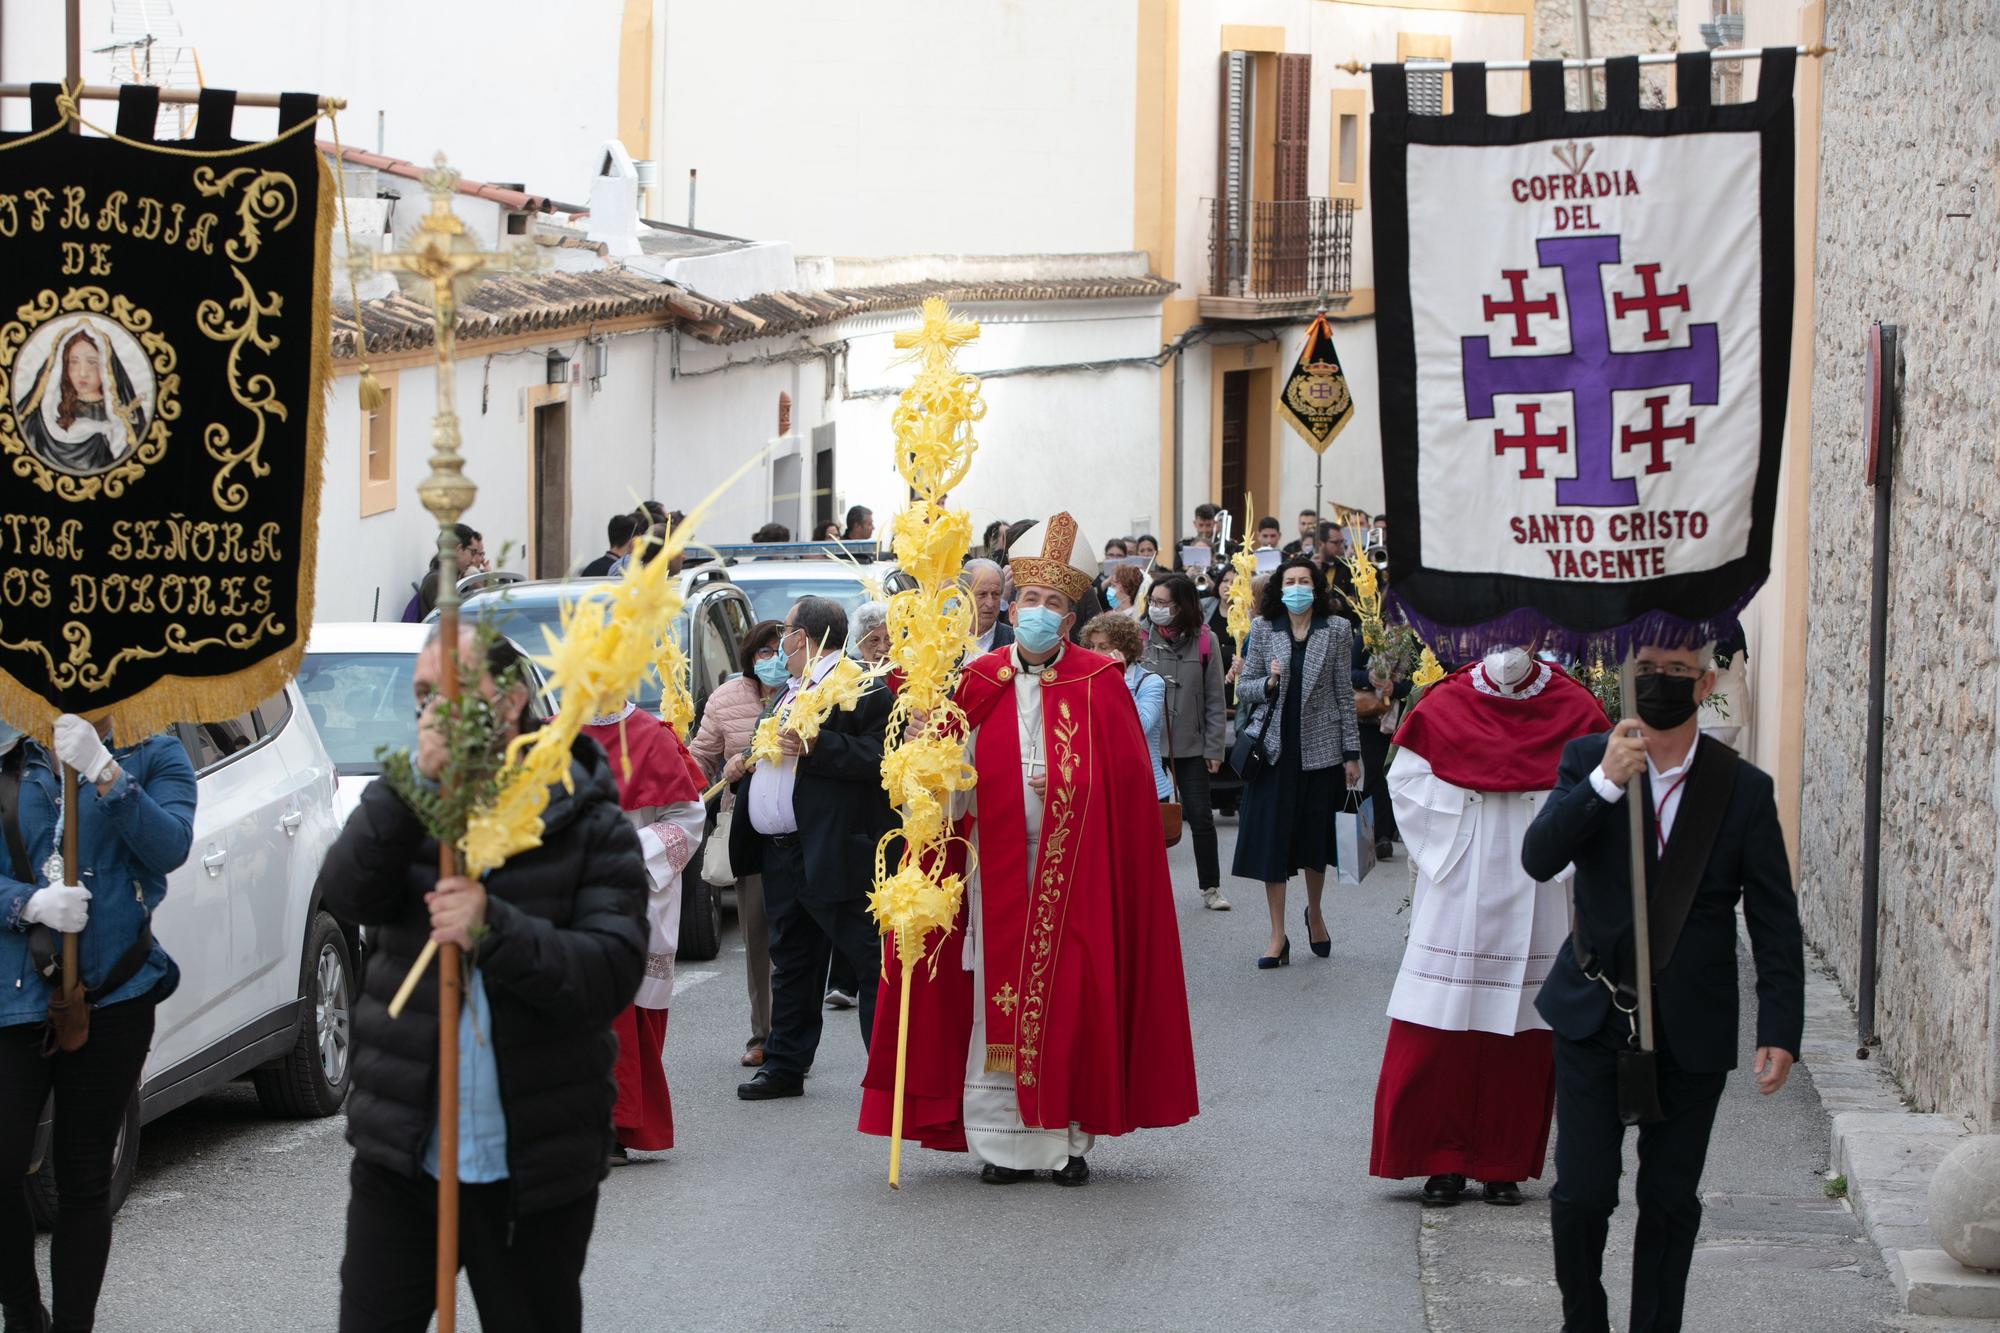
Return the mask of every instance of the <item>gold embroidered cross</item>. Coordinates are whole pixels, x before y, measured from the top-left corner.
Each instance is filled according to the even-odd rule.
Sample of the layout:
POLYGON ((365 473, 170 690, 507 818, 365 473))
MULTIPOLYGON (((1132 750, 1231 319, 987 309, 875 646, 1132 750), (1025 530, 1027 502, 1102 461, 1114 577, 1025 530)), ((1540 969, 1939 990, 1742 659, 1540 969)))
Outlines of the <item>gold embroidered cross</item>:
POLYGON ((1000 991, 995 993, 992 998, 992 1003, 999 1008, 1011 1019, 1019 998, 1011 986, 1011 982, 1006 982, 1000 991))

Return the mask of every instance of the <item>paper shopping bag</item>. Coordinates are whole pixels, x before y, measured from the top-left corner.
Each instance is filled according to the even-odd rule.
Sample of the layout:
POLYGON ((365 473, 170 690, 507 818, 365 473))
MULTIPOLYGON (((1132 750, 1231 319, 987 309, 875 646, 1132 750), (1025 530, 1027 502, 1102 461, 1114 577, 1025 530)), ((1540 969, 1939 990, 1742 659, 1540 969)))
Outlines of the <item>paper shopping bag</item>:
POLYGON ((1337 883, 1360 885, 1376 866, 1376 846, 1372 798, 1361 798, 1350 789, 1347 807, 1335 816, 1337 883))

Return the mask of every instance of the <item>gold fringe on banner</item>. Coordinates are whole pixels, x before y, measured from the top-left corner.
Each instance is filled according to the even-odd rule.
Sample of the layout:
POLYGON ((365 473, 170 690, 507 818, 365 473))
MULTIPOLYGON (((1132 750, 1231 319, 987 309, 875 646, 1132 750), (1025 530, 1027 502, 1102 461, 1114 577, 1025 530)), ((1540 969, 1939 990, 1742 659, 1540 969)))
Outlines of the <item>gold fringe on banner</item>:
POLYGON ((1011 1044, 989 1044, 986 1049, 984 1071, 990 1073, 1014 1073, 1016 1069, 1016 1047, 1011 1044))
MULTIPOLYGON (((330 244, 336 184, 322 154, 314 154, 320 187, 315 219, 311 362, 305 393, 309 399, 303 492, 295 558, 299 567, 297 596, 291 611, 295 641, 247 668, 221 676, 166 676, 119 703, 82 712, 89 721, 110 717, 116 744, 130 744, 165 730, 174 723, 218 721, 235 716, 273 696, 295 676, 304 653, 316 601, 316 549, 323 481, 325 414, 331 363, 330 244)), ((58 711, 37 691, 0 669, 0 716, 48 746, 58 711)), ((149 655, 162 656, 175 650, 164 647, 149 655)), ((239 152, 266 146, 260 143, 233 150, 239 152)), ((53 660, 62 650, 44 648, 53 660)))

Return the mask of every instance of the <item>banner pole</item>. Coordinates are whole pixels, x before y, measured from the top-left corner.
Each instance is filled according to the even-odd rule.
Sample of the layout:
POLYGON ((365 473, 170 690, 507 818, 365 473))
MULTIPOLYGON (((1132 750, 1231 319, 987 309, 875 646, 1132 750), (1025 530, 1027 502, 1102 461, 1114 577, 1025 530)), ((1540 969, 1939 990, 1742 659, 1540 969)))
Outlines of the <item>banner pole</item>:
MULTIPOLYGON (((1640 1050, 1654 1050, 1653 996, 1645 846, 1645 823, 1641 804, 1644 799, 1642 776, 1636 773, 1627 783, 1626 796, 1628 815, 1631 895, 1634 941, 1634 982, 1637 995, 1637 1018, 1640 1050)), ((1622 718, 1627 721, 1635 719, 1635 658, 1629 655, 1621 666, 1620 699, 1622 718)))
MULTIPOLYGON (((459 1034, 462 978, 460 948, 447 942, 440 947, 438 965, 438 1157, 436 1227, 436 1304, 438 1333, 453 1333, 455 1327, 459 1229, 459 1034)), ((443 661, 439 690, 448 707, 460 697, 459 602, 456 587, 457 536, 453 525, 442 525, 439 532, 438 585, 439 634, 443 661)), ((439 845, 439 878, 459 874, 457 850, 446 840, 439 845)), ((441 774, 440 797, 450 799, 449 773, 441 774)))
MULTIPOLYGON (((62 764, 63 827, 62 832, 63 879, 66 883, 81 884, 77 861, 79 777, 77 771, 67 764, 62 764)), ((65 1002, 80 1006, 83 1002, 79 957, 80 932, 66 932, 61 935, 62 986, 65 1002)))

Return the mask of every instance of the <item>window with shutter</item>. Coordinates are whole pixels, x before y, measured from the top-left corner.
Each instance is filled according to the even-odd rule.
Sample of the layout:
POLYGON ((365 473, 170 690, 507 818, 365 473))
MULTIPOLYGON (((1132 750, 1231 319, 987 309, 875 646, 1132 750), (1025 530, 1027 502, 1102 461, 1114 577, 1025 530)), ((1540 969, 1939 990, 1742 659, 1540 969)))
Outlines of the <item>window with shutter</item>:
MULTIPOLYGON (((1412 70, 1408 75, 1409 109, 1414 114, 1442 115, 1450 110, 1446 71, 1442 69, 1412 70)), ((1397 58, 1400 63, 1413 59, 1448 62, 1451 58, 1451 39, 1447 34, 1397 33, 1397 58)))
POLYGON ((1221 294, 1239 291, 1246 261, 1246 205, 1249 195, 1252 56, 1245 51, 1226 51, 1221 56, 1221 115, 1212 260, 1211 290, 1221 294))
POLYGON ((1303 200, 1308 196, 1307 173, 1307 155, 1310 121, 1310 74, 1311 58, 1309 54, 1279 54, 1277 58, 1278 85, 1274 153, 1274 200, 1303 200))

